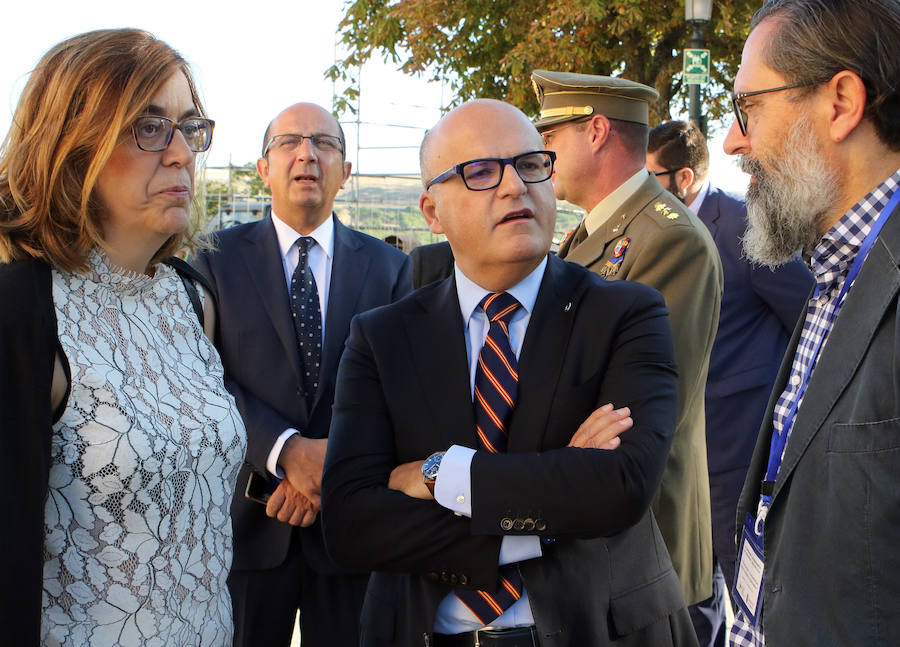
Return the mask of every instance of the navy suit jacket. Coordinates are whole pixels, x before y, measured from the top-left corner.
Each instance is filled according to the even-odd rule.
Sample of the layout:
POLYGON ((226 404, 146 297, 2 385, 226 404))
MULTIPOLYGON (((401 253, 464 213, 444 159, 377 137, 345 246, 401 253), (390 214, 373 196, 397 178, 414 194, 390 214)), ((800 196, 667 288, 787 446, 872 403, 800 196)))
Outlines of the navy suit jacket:
POLYGON ((390 471, 398 464, 419 459, 453 444, 477 447, 464 329, 454 277, 426 286, 400 302, 356 317, 342 358, 323 485, 324 528, 332 555, 346 566, 374 571, 362 611, 361 644, 367 647, 428 645, 438 604, 454 585, 493 589, 497 581, 498 555, 503 535, 538 534, 543 538, 543 557, 519 563, 543 647, 678 645, 696 645, 678 580, 649 507, 661 479, 675 427, 677 382, 665 305, 657 291, 628 281, 608 282, 581 267, 550 256, 518 360, 518 399, 510 420, 508 453, 477 452, 471 466, 472 519, 457 516, 433 501, 417 500, 387 487, 390 471), (576 429, 596 407, 607 402, 631 407, 634 427, 622 435, 622 445, 615 452, 565 447, 576 429))
MULTIPOLYGON (((325 438, 329 431, 336 372, 353 315, 395 301, 412 289, 410 262, 405 254, 377 239, 343 226, 334 215, 334 252, 319 388, 309 409, 302 393, 302 365, 291 315, 281 255, 271 215, 262 220, 217 232, 214 236, 215 249, 199 254, 193 264, 210 281, 218 307, 216 343, 226 370, 226 386, 233 393, 247 428, 248 444, 247 462, 239 475, 232 510, 234 529, 234 570, 274 568, 282 563, 288 554, 292 526, 267 517, 264 506, 245 498, 244 491, 251 468, 266 475, 266 460, 275 441, 284 430, 292 427, 308 438, 325 438)), ((311 567, 322 573, 341 573, 326 554, 318 522, 300 531, 303 555, 311 567)))
POLYGON ((711 186, 698 214, 711 233, 720 254, 724 276, 724 289, 717 332, 711 354, 705 400, 708 462, 710 475, 747 467, 750 462, 764 411, 785 350, 796 323, 803 311, 813 284, 813 278, 805 264, 798 258, 774 270, 750 262, 743 254, 741 238, 746 228, 746 208, 742 200, 711 186))

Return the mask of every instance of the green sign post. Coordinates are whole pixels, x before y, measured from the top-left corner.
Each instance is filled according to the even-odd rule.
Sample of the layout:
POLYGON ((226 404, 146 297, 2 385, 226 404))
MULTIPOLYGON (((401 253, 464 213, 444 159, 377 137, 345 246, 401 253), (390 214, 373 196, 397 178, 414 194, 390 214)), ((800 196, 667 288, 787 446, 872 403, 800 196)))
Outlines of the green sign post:
POLYGON ((709 82, 710 58, 710 51, 707 49, 684 49, 683 72, 685 84, 692 85, 703 85, 709 82))

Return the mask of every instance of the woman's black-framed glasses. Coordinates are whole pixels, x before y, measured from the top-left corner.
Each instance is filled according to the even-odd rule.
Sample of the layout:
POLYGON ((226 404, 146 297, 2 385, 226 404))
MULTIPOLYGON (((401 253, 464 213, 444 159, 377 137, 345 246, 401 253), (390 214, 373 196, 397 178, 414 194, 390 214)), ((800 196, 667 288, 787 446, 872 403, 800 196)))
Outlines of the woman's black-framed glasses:
POLYGON ((181 132, 190 150, 194 152, 204 152, 210 147, 215 121, 200 117, 189 117, 179 121, 174 121, 164 116, 150 115, 145 115, 137 118, 132 125, 132 131, 136 145, 142 150, 148 152, 159 152, 167 149, 172 140, 176 128, 181 132))
POLYGON ((766 89, 741 93, 731 93, 731 100, 736 120, 743 136, 746 136, 747 132, 746 128, 748 116, 742 107, 742 103, 746 98, 763 94, 809 86, 818 84, 805 82, 792 84, 766 89))
POLYGON ((445 182, 457 174, 461 177, 467 189, 474 191, 488 190, 496 187, 501 183, 505 167, 511 165, 524 183, 537 183, 545 181, 551 177, 556 156, 554 151, 532 151, 509 158, 481 158, 468 161, 456 165, 448 169, 431 180, 426 185, 426 191, 434 184, 445 182))

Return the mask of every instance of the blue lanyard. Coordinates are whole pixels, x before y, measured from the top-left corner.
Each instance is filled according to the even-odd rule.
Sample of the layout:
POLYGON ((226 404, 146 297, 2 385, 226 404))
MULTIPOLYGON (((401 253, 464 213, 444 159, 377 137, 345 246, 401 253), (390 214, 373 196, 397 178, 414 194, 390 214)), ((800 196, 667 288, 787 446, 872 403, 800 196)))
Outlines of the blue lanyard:
MULTIPOLYGON (((779 471, 788 437, 813 369, 825 338, 825 333, 819 339, 814 350, 808 366, 804 373, 798 392, 785 419, 781 433, 773 432, 765 480, 763 485, 762 504, 767 508, 771 500, 771 491, 779 471)), ((900 188, 898 188, 871 228, 857 254, 831 310, 827 317, 826 330, 829 331, 846 295, 849 291, 878 235, 900 201, 900 188)))

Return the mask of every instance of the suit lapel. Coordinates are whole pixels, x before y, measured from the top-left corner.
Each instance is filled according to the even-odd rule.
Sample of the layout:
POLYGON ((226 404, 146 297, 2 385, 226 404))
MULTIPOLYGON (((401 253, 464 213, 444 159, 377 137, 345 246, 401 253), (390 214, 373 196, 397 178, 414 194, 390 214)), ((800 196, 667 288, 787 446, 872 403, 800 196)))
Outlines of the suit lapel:
POLYGON ((565 277, 565 264, 555 257, 550 255, 548 263, 528 326, 518 362, 519 381, 517 402, 510 422, 508 452, 533 451, 541 447, 562 367, 570 337, 577 305, 573 296, 575 286, 573 277, 565 277))
POLYGON ((857 370, 888 307, 895 301, 900 285, 900 276, 895 253, 900 245, 900 216, 895 212, 884 228, 865 261, 853 286, 848 294, 824 348, 821 352, 796 419, 775 484, 773 499, 779 492, 857 370))
POLYGON ((478 448, 475 432, 475 423, 470 386, 464 331, 455 282, 453 275, 431 289, 427 288, 415 293, 423 312, 405 316, 405 326, 412 359, 419 382, 437 429, 428 433, 437 433, 441 442, 435 446, 446 447, 456 444, 473 448, 478 448))
POLYGON ((569 248, 566 255, 561 257, 568 261, 577 263, 588 268, 601 259, 605 254, 605 249, 610 242, 622 236, 630 223, 648 204, 662 193, 663 189, 654 176, 648 174, 647 178, 633 194, 595 231, 588 236, 581 244, 569 248))
POLYGON ((720 190, 710 186, 706 197, 701 205, 697 215, 701 221, 705 224, 713 238, 715 239, 718 227, 718 220, 720 216, 720 190))
POLYGON ((281 253, 271 216, 269 215, 248 231, 242 251, 242 258, 246 266, 247 276, 252 277, 250 284, 258 293, 264 305, 267 314, 285 351, 286 356, 299 383, 302 367, 296 335, 292 321, 281 253))
POLYGON ((371 260, 369 253, 353 233, 333 215, 334 225, 334 256, 332 264, 329 294, 325 325, 325 334, 323 348, 323 369, 320 374, 326 379, 321 381, 314 400, 314 407, 322 393, 328 392, 325 380, 333 381, 349 330, 350 319, 358 312, 357 306, 371 260))

